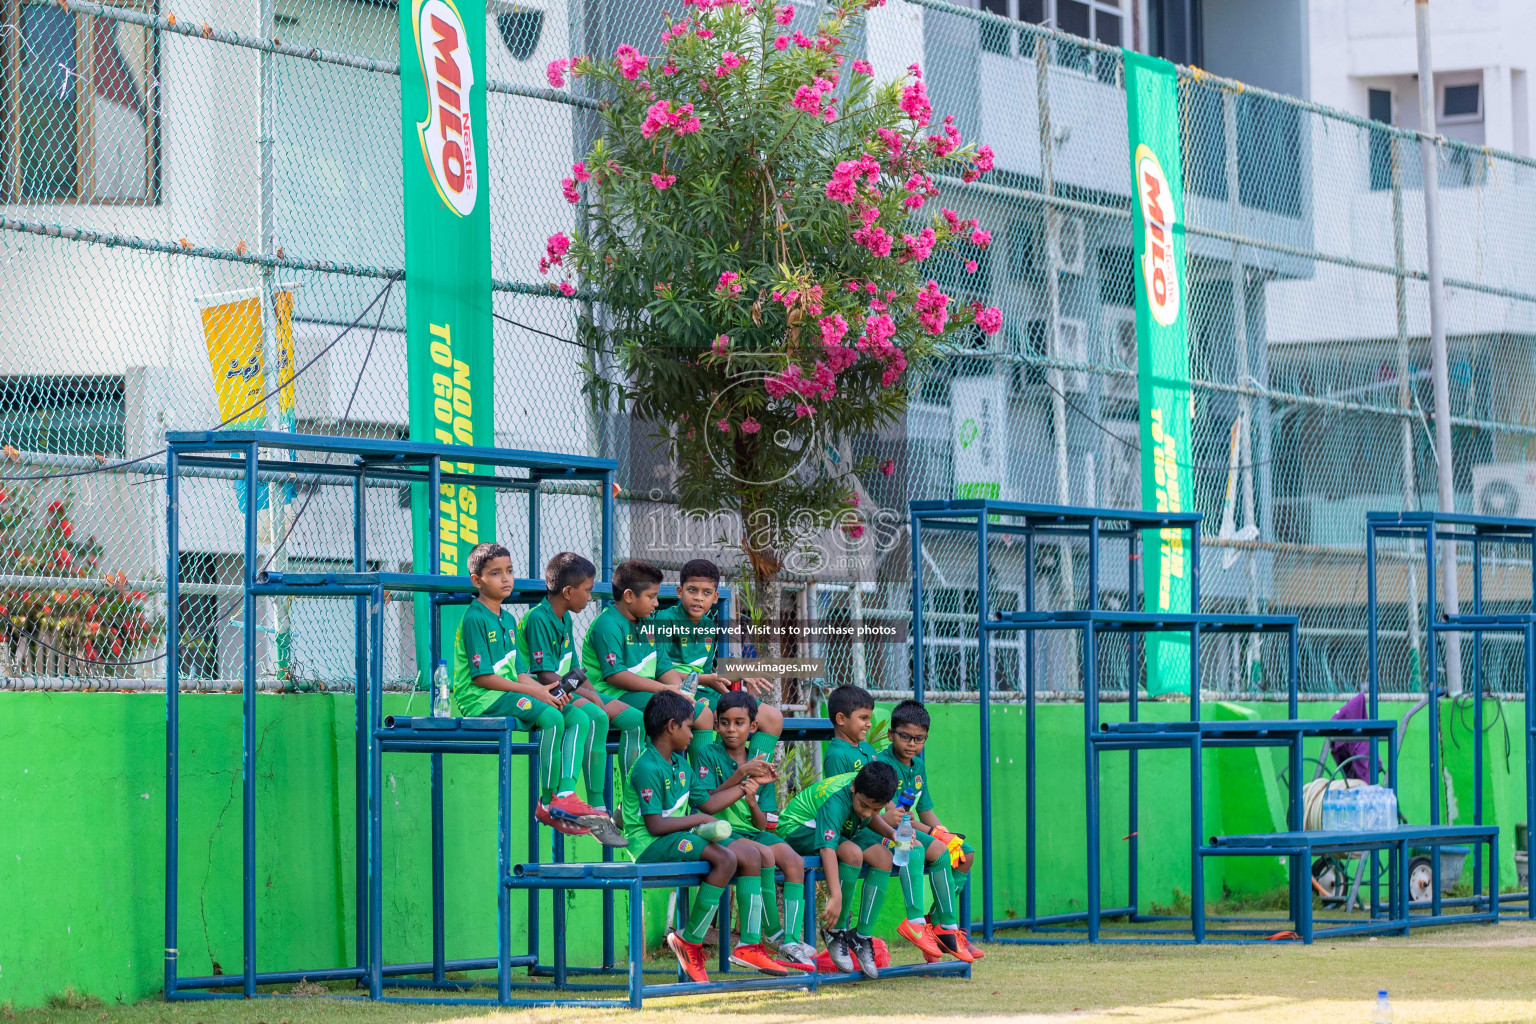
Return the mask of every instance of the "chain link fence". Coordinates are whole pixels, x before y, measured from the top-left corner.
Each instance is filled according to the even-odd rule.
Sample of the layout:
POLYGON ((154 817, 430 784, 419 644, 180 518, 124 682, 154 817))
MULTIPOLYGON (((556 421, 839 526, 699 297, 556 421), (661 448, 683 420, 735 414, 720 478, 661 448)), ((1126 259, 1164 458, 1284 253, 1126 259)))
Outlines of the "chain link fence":
MULTIPOLYGON (((0 443, 0 684, 10 689, 163 687, 164 433, 268 414, 294 431, 404 438, 406 423, 398 9, 356 0, 272 0, 246 5, 14 0, 4 7, 0 180, 0 443), (293 367, 292 399, 262 385, 262 357, 293 367), (230 409, 234 383, 258 398, 230 409)), ((1205 606, 1301 615, 1304 687, 1318 695, 1354 692, 1365 681, 1364 511, 1435 507, 1433 443, 1421 147, 1431 144, 1442 190, 1457 508, 1536 515, 1532 342, 1536 327, 1536 164, 1180 69, 1194 420, 1194 507, 1206 515, 1205 606)), ((1005 331, 956 346, 915 376, 906 419, 850 448, 896 470, 861 481, 873 504, 902 517, 908 499, 988 494, 1019 500, 1134 508, 1141 503, 1133 260, 1123 68, 1117 48, 941 0, 892 0, 871 12, 859 47, 884 79, 920 62, 935 109, 996 151, 996 170, 979 182, 941 181, 942 203, 994 232, 974 271, 939 261, 933 274, 953 297, 1002 307, 1005 331), (979 395, 996 398, 999 470, 989 492, 956 478, 959 408, 979 395)), ((577 301, 555 294, 534 270, 547 236, 575 226, 558 184, 596 132, 593 98, 546 86, 548 61, 653 40, 664 25, 661 0, 489 2, 487 48, 497 444, 620 459, 619 553, 651 556, 673 570, 693 553, 739 564, 727 531, 681 526, 647 425, 589 409, 574 341, 577 301)), ((239 506, 233 482, 210 477, 189 483, 182 515, 186 688, 225 688, 239 681, 239 506)), ((931 693, 961 700, 976 690, 975 545, 950 537, 922 551, 931 693)), ((901 528, 876 532, 839 570, 791 580, 784 614, 819 620, 909 614, 911 557, 901 528)), ((263 609, 261 676, 272 688, 350 688, 351 605, 317 600, 263 609)), ((337 487, 275 485, 267 493, 263 559, 297 570, 349 565, 350 505, 337 487)), ((1403 549, 1385 578, 1384 687, 1408 693, 1418 685, 1420 559, 1403 549)), ((855 681, 888 695, 909 691, 908 648, 829 644, 827 685, 855 681)), ((1218 693, 1260 695, 1283 668, 1284 650, 1237 647, 1205 658, 1205 686, 1218 693)), ((544 496, 544 551, 597 548, 597 495, 573 490, 544 496)), ((369 565, 398 570, 410 565, 409 508, 381 487, 371 506, 369 565)), ((1040 602, 1080 603, 1086 586, 1083 551, 1064 544, 1037 553, 1040 602)), ((398 688, 416 680, 409 601, 390 607, 387 678, 398 688)), ((1042 645, 1040 689, 1067 694, 1078 687, 1075 650, 1058 638, 1042 645)), ((997 550, 990 561, 993 608, 1023 602, 1021 551, 997 550)), ((1530 592, 1528 563, 1513 557, 1490 570, 1489 603, 1512 607, 1530 592)), ((1022 638, 1003 638, 994 657, 996 689, 1005 700, 1021 687, 1022 638)), ((1515 653, 1489 640, 1489 684, 1518 690, 1515 653)), ((510 495, 497 512, 503 538, 523 536, 525 509, 510 495)), ((1115 39, 1119 6, 1093 3, 1099 39, 1115 39)), ((819 12, 804 4, 794 27, 811 30, 819 12)))

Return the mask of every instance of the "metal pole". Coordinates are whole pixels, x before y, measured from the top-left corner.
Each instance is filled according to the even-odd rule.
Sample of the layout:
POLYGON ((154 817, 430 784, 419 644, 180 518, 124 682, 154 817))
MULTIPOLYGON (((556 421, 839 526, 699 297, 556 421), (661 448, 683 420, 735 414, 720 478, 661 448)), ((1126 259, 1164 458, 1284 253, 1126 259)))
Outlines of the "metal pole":
MULTIPOLYGON (((1060 245, 1058 213, 1053 206, 1047 205, 1043 212, 1047 236, 1046 256, 1047 328, 1048 353, 1055 361, 1064 359, 1060 342, 1060 292, 1059 281, 1060 245)), ((1053 153, 1054 142, 1050 111, 1048 79, 1050 41, 1043 36, 1036 39, 1037 89, 1040 152, 1043 195, 1054 195, 1053 153)), ((1065 382, 1064 373, 1054 366, 1048 372, 1052 395, 1052 411, 1058 502, 1063 505, 1071 505, 1070 471, 1068 463, 1065 382)), ((1073 560, 1070 541, 1064 539, 1060 542, 1058 555, 1065 607, 1069 609, 1075 608, 1073 560)))
MULTIPOLYGON (((1405 265, 1404 222, 1399 136, 1389 137, 1391 178, 1393 198, 1395 293, 1397 324, 1397 348, 1398 406, 1406 411, 1411 409, 1411 395, 1405 265)), ((1418 506, 1413 441, 1413 421, 1408 415, 1400 419, 1403 468, 1404 510, 1412 510, 1418 506)), ((1406 604, 1407 626, 1411 655, 1417 658, 1422 667, 1422 647, 1420 634, 1417 573, 1410 560, 1406 566, 1408 597, 1406 604)))
MULTIPOLYGON (((1243 264, 1240 244, 1233 242, 1229 262, 1233 309, 1234 346, 1238 383, 1245 387, 1250 386, 1249 343, 1246 316, 1246 270, 1243 264)), ((1222 96, 1224 117, 1226 181, 1230 230, 1234 237, 1241 235, 1240 179, 1237 140, 1236 96, 1225 91, 1222 96)), ((1240 482, 1245 525, 1256 526, 1252 433, 1252 397, 1241 393, 1238 397, 1241 467, 1240 482)), ((1258 610, 1257 554, 1250 549, 1246 554, 1246 609, 1248 614, 1256 614, 1258 610)), ((1242 670, 1245 677, 1240 682, 1243 687, 1250 682, 1261 657, 1262 633, 1253 633, 1245 640, 1246 656, 1242 670)))
POLYGON ((922 542, 921 515, 910 514, 910 538, 912 570, 911 583, 912 618, 911 635, 911 671, 914 699, 921 702, 924 698, 923 660, 924 656, 923 645, 922 542))
POLYGON ((863 609, 861 574, 856 573, 850 581, 849 592, 849 614, 851 626, 853 630, 852 653, 852 665, 855 685, 867 688, 867 663, 865 647, 862 637, 863 609))
POLYGON ((990 704, 991 692, 989 636, 986 624, 989 616, 988 565, 989 546, 987 513, 984 509, 977 513, 978 563, 977 614, 978 618, 979 754, 981 773, 982 868, 983 938, 989 942, 993 937, 994 907, 992 768, 990 724, 990 704))
POLYGON ((164 997, 174 998, 177 988, 179 821, 179 639, 180 627, 179 604, 179 473, 177 448, 168 447, 166 459, 167 510, 166 669, 166 795, 164 997))
MULTIPOLYGON (((1428 0, 1414 0, 1418 56, 1420 121, 1430 321, 1437 472, 1437 497, 1440 511, 1454 513, 1454 457, 1452 443, 1444 296, 1445 290, 1440 242, 1440 209, 1438 179, 1438 148, 1434 84, 1432 71, 1428 0)), ((1442 589, 1446 614, 1459 614, 1456 544, 1448 543, 1443 546, 1442 589)), ((1447 689, 1452 696, 1461 694, 1460 636, 1450 631, 1445 638, 1447 689)))
MULTIPOLYGON (((274 180, 275 106, 273 95, 273 53, 264 49, 259 53, 259 114, 258 155, 260 174, 259 248, 263 257, 275 255, 275 184, 274 180)), ((263 380, 268 394, 264 404, 265 430, 286 431, 289 427, 282 414, 282 392, 276 386, 293 371, 283 360, 276 324, 275 268, 264 264, 261 270, 262 351, 263 380)), ((287 507, 284 500, 288 484, 272 480, 267 487, 267 517, 270 569, 280 572, 286 571, 285 539, 288 528, 287 507)), ((290 599, 276 596, 268 601, 274 645, 274 672, 280 687, 287 687, 290 677, 291 630, 290 599)), ((265 40, 275 39, 275 0, 259 0, 260 36, 265 40)))
POLYGON ((256 995, 256 812, 256 704, 257 682, 256 659, 256 598, 252 592, 255 582, 257 541, 258 447, 251 443, 244 449, 245 559, 242 575, 243 595, 242 789, 243 915, 243 989, 246 999, 256 995))

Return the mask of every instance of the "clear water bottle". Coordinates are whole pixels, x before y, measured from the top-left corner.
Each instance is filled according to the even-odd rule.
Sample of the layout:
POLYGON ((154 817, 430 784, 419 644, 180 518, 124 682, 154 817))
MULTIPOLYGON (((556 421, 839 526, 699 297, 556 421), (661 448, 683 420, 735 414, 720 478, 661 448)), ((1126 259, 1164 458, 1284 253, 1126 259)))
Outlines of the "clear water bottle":
POLYGON ((1382 791, 1384 810, 1384 823, 1383 828, 1394 829, 1398 826, 1398 805, 1396 793, 1392 789, 1384 787, 1382 791))
POLYGON ((433 674, 431 708, 432 718, 447 718, 452 717, 450 678, 445 659, 440 661, 433 674))
POLYGON ((1339 831, 1339 791, 1330 786, 1324 793, 1321 818, 1321 827, 1323 831, 1330 832, 1339 831))
POLYGON ((1372 1018, 1372 1024, 1393 1024, 1393 1013, 1387 990, 1379 990, 1372 1018))
POLYGON ((910 811, 915 801, 915 794, 911 789, 902 791, 897 800, 897 807, 902 813, 892 844, 892 858, 895 866, 904 867, 909 863, 911 849, 915 844, 915 830, 910 811))

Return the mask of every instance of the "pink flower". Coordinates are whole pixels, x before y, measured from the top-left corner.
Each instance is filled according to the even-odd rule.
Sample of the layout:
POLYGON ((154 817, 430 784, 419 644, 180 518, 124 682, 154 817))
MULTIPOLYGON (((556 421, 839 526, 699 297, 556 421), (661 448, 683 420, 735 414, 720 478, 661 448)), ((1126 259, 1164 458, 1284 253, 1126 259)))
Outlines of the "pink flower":
POLYGON ((785 36, 781 35, 776 37, 773 44, 775 49, 779 51, 785 50, 789 44, 789 39, 785 36))
POLYGON ((591 175, 585 168, 584 162, 578 162, 572 165, 572 172, 576 181, 584 183, 590 179, 591 175))
POLYGON ((899 108, 920 127, 927 127, 931 120, 932 108, 927 96, 925 84, 919 80, 903 88, 899 108))
POLYGON ((645 55, 640 54, 635 48, 627 44, 621 44, 616 51, 616 57, 622 76, 631 81, 636 80, 641 72, 646 68, 649 58, 645 55))
POLYGON ((853 64, 853 71, 858 74, 869 75, 873 75, 873 69, 872 64, 864 60, 856 59, 853 64))
POLYGON ((716 422, 715 427, 722 432, 729 433, 731 428, 728 419, 722 418, 716 422))
POLYGON ((969 274, 975 274, 978 268, 978 263, 974 260, 968 260, 965 264, 965 271, 969 274))
POLYGON ((877 294, 878 289, 876 284, 872 281, 866 283, 865 288, 867 293, 871 295, 877 294))
POLYGON ((569 297, 575 294, 575 287, 568 281, 563 281, 558 285, 558 289, 562 295, 569 297))
POLYGON ((863 524, 853 524, 845 528, 849 537, 856 540, 862 537, 865 531, 863 524))
POLYGON ((841 314, 834 313, 821 319, 819 323, 822 333, 822 343, 824 347, 839 347, 848 331, 848 324, 841 314))
POLYGON ((861 503, 858 495, 856 492, 849 494, 845 500, 845 503, 855 507, 858 507, 861 503))
POLYGON ((676 66, 669 60, 667 64, 662 67, 663 74, 669 77, 676 74, 678 70, 676 66))
POLYGON ((813 40, 805 36, 802 31, 797 30, 794 34, 794 41, 797 46, 804 48, 812 48, 815 44, 813 40))
POLYGON ((659 100, 649 107, 641 127, 642 137, 650 138, 663 129, 670 128, 679 136, 696 132, 702 127, 699 118, 692 116, 693 106, 690 102, 674 110, 668 101, 659 100))
POLYGON ((657 190, 665 190, 671 187, 676 181, 676 175, 664 175, 653 173, 651 176, 652 183, 657 190))
POLYGON ((731 296, 739 295, 744 288, 739 282, 739 273, 732 271, 721 272, 715 291, 727 293, 731 296))
POLYGON ((942 334, 948 319, 947 307, 950 300, 948 296, 940 291, 935 281, 930 280, 925 288, 919 292, 915 304, 915 308, 920 322, 927 332, 935 335, 942 334))
POLYGON ((761 430, 761 424, 750 416, 741 423, 740 428, 743 433, 750 435, 755 434, 761 430))
POLYGON ((564 75, 575 62, 567 57, 549 62, 546 69, 547 80, 552 88, 563 88, 566 84, 564 75))
POLYGON ((990 231, 979 229, 974 229, 969 240, 978 247, 984 249, 990 244, 992 236, 990 231))
POLYGON ((576 189, 574 179, 567 177, 561 180, 562 193, 567 202, 573 204, 579 202, 580 196, 576 189))
POLYGON ((975 323, 985 334, 990 335, 996 334, 1002 327, 1003 321, 1000 309, 993 307, 987 307, 976 310, 975 323))
POLYGON ((719 334, 711 346, 715 355, 723 357, 728 351, 731 341, 730 337, 725 334, 719 334))
POLYGON ((791 3, 774 8, 774 19, 777 24, 783 26, 789 25, 793 20, 795 13, 795 8, 791 3))
POLYGON ((951 232, 957 233, 962 230, 962 222, 958 215, 953 211, 948 209, 942 209, 941 213, 951 232))
POLYGON ((547 255, 552 264, 559 264, 562 258, 569 250, 572 240, 562 232, 558 232, 548 238, 546 247, 547 255))
POLYGON ((885 144, 892 157, 899 156, 905 147, 905 140, 896 132, 890 129, 880 128, 875 131, 885 144))
POLYGON ((700 28, 695 34, 699 39, 711 39, 714 35, 712 30, 700 28))
POLYGON ((723 77, 742 64, 742 60, 732 51, 727 50, 722 53, 721 62, 715 69, 715 77, 723 77))
POLYGON ((978 148, 975 163, 976 169, 981 172, 987 172, 993 169, 994 163, 994 154, 992 148, 988 145, 983 145, 978 148))
POLYGON ((853 234, 854 241, 863 246, 873 254, 880 257, 890 256, 894 239, 880 227, 875 225, 857 230, 853 234))
POLYGON ((880 467, 881 473, 886 476, 893 476, 895 472, 895 464, 893 459, 887 459, 880 467))
POLYGON ((795 414, 797 418, 803 418, 813 415, 814 411, 813 408, 807 405, 797 403, 795 407, 795 414))

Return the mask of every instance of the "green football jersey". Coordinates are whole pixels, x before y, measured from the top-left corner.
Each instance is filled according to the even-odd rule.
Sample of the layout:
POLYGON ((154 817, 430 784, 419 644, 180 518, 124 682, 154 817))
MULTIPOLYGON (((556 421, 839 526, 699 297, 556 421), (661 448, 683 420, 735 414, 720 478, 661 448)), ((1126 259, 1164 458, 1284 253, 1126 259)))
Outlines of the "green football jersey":
POLYGON ((683 672, 709 674, 714 671, 715 653, 718 636, 718 625, 712 616, 706 614, 695 624, 680 603, 659 612, 646 622, 647 627, 653 626, 657 643, 666 653, 673 666, 683 672))
POLYGON ((518 656, 517 621, 504 604, 499 612, 493 612, 478 598, 466 608, 456 634, 452 653, 453 697, 461 715, 467 717, 479 716, 501 696, 501 692, 476 685, 472 680, 478 676, 495 674, 512 680, 528 669, 518 656))
POLYGON ((852 785, 856 772, 827 778, 795 795, 786 805, 780 817, 778 832, 785 835, 803 828, 815 829, 815 850, 834 848, 844 839, 851 840, 862 829, 867 826, 870 819, 854 814, 852 800, 852 785))
POLYGON ((857 771, 875 759, 877 751, 865 740, 855 744, 836 736, 825 744, 823 755, 823 774, 828 777, 857 771))
MULTIPOLYGON (((728 750, 718 741, 709 744, 695 753, 695 772, 704 791, 696 806, 701 805, 713 791, 720 788, 741 766, 728 750)), ((716 816, 728 821, 737 829, 756 829, 747 801, 743 797, 717 812, 716 816)), ((769 784, 759 788, 757 795, 758 807, 766 814, 777 813, 775 785, 769 784)))
POLYGON ((915 757, 911 765, 904 765, 897 758, 892 747, 888 747, 877 755, 876 759, 890 765, 895 771, 898 779, 897 792, 898 797, 903 790, 912 789, 916 795, 913 812, 921 813, 932 809, 933 803, 927 784, 925 763, 922 756, 915 757))
POLYGON ((519 654, 530 672, 553 672, 561 676, 572 670, 575 657, 573 633, 573 617, 569 611, 557 618, 547 598, 529 610, 521 622, 517 639, 519 654))
POLYGON ((615 606, 609 606, 594 621, 584 637, 581 654, 582 668, 601 695, 610 698, 622 696, 626 691, 608 684, 605 677, 620 671, 628 671, 649 679, 658 679, 673 667, 668 656, 642 631, 640 623, 632 622, 615 606))
POLYGON ((695 800, 701 804, 709 795, 704 789, 683 753, 674 753, 670 759, 663 757, 653 744, 647 742, 624 781, 623 798, 623 830, 630 841, 627 852, 635 859, 657 838, 648 831, 644 823, 644 815, 675 817, 691 814, 690 803, 695 800))

